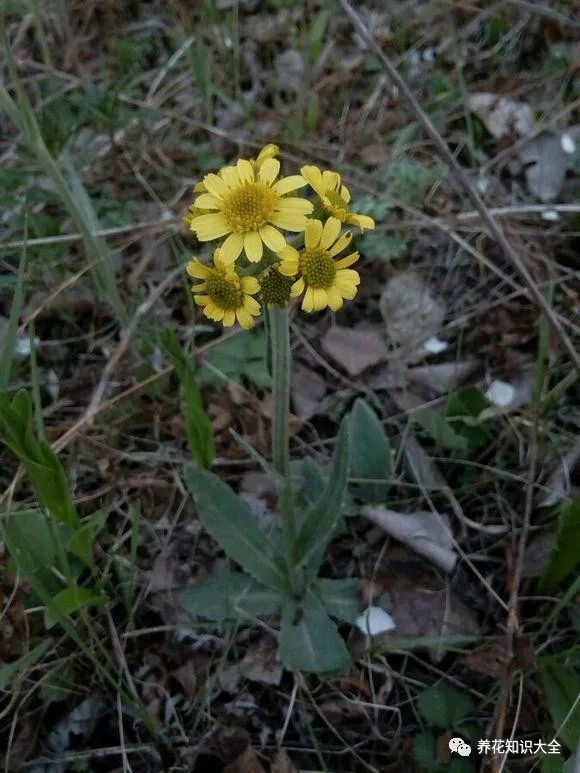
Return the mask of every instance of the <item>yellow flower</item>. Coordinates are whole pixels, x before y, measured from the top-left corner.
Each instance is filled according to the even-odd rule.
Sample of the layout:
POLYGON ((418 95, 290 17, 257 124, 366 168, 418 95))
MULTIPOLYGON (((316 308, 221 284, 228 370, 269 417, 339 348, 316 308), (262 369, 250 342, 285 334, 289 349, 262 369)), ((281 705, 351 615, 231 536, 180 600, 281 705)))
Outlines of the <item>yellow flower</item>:
POLYGON ((349 231, 340 237, 341 223, 336 217, 329 217, 324 226, 320 220, 309 219, 305 232, 305 247, 299 251, 288 245, 281 254, 280 273, 287 276, 299 277, 292 287, 291 295, 296 298, 304 292, 302 308, 306 313, 321 310, 328 306, 334 311, 340 309, 345 299, 351 300, 355 297, 360 280, 358 272, 348 268, 358 260, 359 252, 354 252, 335 262, 334 257, 344 250, 351 242, 352 235, 349 231))
POLYGON ((285 195, 307 184, 300 175, 284 177, 276 182, 280 167, 279 161, 273 158, 266 158, 261 164, 258 171, 247 159, 240 159, 235 167, 225 167, 217 174, 205 175, 204 182, 207 191, 196 198, 193 206, 208 213, 188 218, 188 224, 200 241, 208 241, 228 235, 221 248, 221 259, 230 264, 238 258, 243 249, 251 262, 258 262, 262 257, 264 244, 277 254, 286 246, 286 240, 277 228, 298 232, 304 231, 307 220, 306 216, 312 212, 312 204, 305 199, 285 195))
POLYGON ((202 307, 204 315, 213 321, 220 322, 226 327, 231 327, 237 321, 244 329, 251 329, 255 324, 254 317, 259 316, 261 312, 260 305, 252 296, 256 294, 260 288, 258 281, 253 277, 239 277, 231 265, 223 260, 220 248, 214 252, 214 266, 210 267, 203 264, 197 259, 188 262, 186 269, 190 276, 204 281, 192 287, 195 302, 202 307))
POLYGON ((308 165, 301 168, 302 176, 316 193, 324 210, 330 215, 338 219, 341 223, 355 225, 363 232, 365 228, 371 230, 375 228, 374 220, 370 216, 357 214, 351 211, 348 206, 351 200, 350 190, 342 182, 341 177, 338 173, 330 171, 322 171, 316 166, 308 165))

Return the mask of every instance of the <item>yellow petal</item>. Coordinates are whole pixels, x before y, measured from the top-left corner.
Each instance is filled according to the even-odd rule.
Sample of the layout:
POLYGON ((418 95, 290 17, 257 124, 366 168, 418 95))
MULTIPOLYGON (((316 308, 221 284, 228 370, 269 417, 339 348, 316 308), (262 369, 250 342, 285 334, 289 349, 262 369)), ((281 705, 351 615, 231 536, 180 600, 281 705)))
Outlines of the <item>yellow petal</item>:
POLYGON ((358 260, 359 256, 359 252, 354 252, 343 258, 335 262, 337 269, 345 269, 354 264, 358 260))
POLYGON ((278 267, 279 273, 285 276, 294 277, 298 273, 299 267, 299 263, 298 259, 288 259, 282 261, 278 267))
POLYGON ((223 319, 223 323, 224 327, 232 327, 235 322, 236 316, 236 312, 233 310, 227 310, 224 314, 223 319))
POLYGON ((245 329, 251 329, 255 324, 254 318, 252 316, 244 307, 238 307, 235 312, 239 325, 245 329))
POLYGON ((269 143, 261 150, 256 160, 260 166, 262 162, 266 159, 276 156, 280 153, 280 149, 276 144, 269 143))
POLYGON ((197 197, 194 202, 194 206, 203 209, 216 209, 216 210, 220 208, 220 200, 214 196, 208 193, 204 193, 197 197))
POLYGON ((231 189, 239 186, 241 181, 238 173, 236 167, 229 166, 223 167, 220 171, 220 175, 223 180, 227 186, 231 189))
POLYGON ((257 262, 261 260, 263 252, 263 244, 259 234, 257 231, 246 232, 244 236, 244 246, 245 252, 250 262, 257 262))
POLYGON ((204 176, 204 185, 208 192, 220 200, 226 196, 228 192, 228 188, 222 179, 217 174, 209 174, 204 176))
POLYGON ((323 310, 327 305, 327 297, 326 290, 321 288, 314 288, 313 301, 313 305, 314 311, 323 310))
POLYGON ((338 239, 328 252, 331 257, 335 256, 345 249, 350 243, 352 239, 352 231, 347 231, 338 239))
POLYGON ((266 246, 273 251, 277 253, 284 249, 286 246, 286 241, 280 232, 271 225, 267 224, 260 228, 259 234, 266 246))
POLYGON ((244 238, 243 234, 237 233, 231 233, 220 248, 220 260, 225 264, 231 265, 239 256, 244 246, 244 238))
POLYGON ((259 172, 259 179, 269 185, 271 185, 279 174, 280 168, 280 162, 274 158, 268 158, 260 165, 259 172))
POLYGON ((338 238, 341 228, 340 220, 334 217, 329 217, 324 226, 322 236, 320 240, 320 247, 322 250, 326 250, 330 248, 338 238))
POLYGON ((227 223, 221 214, 216 213, 212 214, 201 215, 190 220, 190 227, 196 232, 197 236, 200 241, 207 241, 219 238, 230 232, 231 228, 227 223))
POLYGON ((293 299, 297 297, 304 291, 305 287, 305 280, 301 277, 292 285, 290 295, 293 299))
POLYGON ((248 295, 245 295, 243 299, 243 305, 246 310, 251 314, 258 316, 261 312, 261 308, 259 303, 255 299, 248 295))
POLYGON ((283 195, 303 187, 307 184, 305 179, 300 175, 290 175, 292 176, 283 177, 273 185, 273 189, 280 195, 283 195))
POLYGON ((258 280, 254 277, 244 277, 240 279, 240 285, 243 292, 247 294, 252 295, 259 291, 260 287, 258 280))
POLYGON ((282 260, 291 259, 299 259, 299 252, 291 245, 287 244, 284 248, 277 253, 282 260))
POLYGON ((343 299, 339 290, 334 287, 332 287, 327 290, 328 306, 334 311, 336 311, 342 307, 343 303, 343 299))
POLYGON ((360 284, 360 277, 359 273, 355 270, 349 269, 342 269, 337 271, 335 279, 348 282, 356 285, 360 284))
POLYGON ((312 213, 313 209, 313 204, 308 200, 298 197, 287 197, 279 200, 276 205, 276 212, 297 213, 308 215, 312 213))
POLYGON ((203 295, 194 295, 194 300, 197 305, 202 306, 206 306, 209 302, 209 296, 203 295))
POLYGON ((335 172, 331 171, 324 171, 322 175, 322 185, 325 191, 336 191, 340 186, 341 182, 341 178, 339 174, 335 172))
POLYGON ((194 285, 191 288, 192 292, 197 293, 205 291, 206 287, 206 282, 202 282, 202 283, 194 285))
POLYGON ((246 159, 239 159, 237 163, 237 169, 241 182, 254 182, 254 171, 251 163, 246 159))
POLYGON ((301 168, 301 175, 314 190, 318 193, 322 193, 324 192, 322 184, 322 175, 320 169, 313 165, 307 165, 302 167, 301 168))
POLYGON ((294 214, 281 212, 276 214, 271 218, 271 222, 275 225, 290 231, 297 232, 304 231, 307 223, 307 218, 301 214, 294 214))
POLYGON ((362 232, 364 229, 373 230, 375 229, 375 221, 370 216, 362 215, 356 215, 354 214, 349 217, 350 222, 351 221, 361 229, 362 232))
POLYGON ((305 312, 310 313, 314 311, 313 301, 314 299, 313 288, 308 287, 304 295, 302 303, 302 308, 305 312))
POLYGON ((321 221, 316 219, 309 219, 306 226, 305 233, 305 247, 310 250, 315 249, 319 245, 323 230, 323 225, 321 221))
POLYGON ((186 266, 186 271, 190 276, 195 278, 204 279, 211 275, 212 271, 213 270, 201 263, 197 258, 188 262, 186 266))
POLYGON ((343 184, 340 191, 340 195, 343 200, 344 201, 348 204, 351 200, 351 195, 349 190, 346 185, 343 184))

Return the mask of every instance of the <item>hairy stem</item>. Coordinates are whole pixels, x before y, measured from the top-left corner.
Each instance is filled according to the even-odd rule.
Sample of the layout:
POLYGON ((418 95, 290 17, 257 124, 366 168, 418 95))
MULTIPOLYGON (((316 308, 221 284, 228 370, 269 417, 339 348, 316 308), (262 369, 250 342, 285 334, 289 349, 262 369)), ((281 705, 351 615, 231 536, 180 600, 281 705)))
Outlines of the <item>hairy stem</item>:
POLYGON ((285 478, 288 476, 289 454, 289 443, 288 426, 290 391, 290 342, 288 312, 288 308, 273 306, 269 311, 271 339, 273 382, 273 413, 272 434, 273 466, 278 473, 285 478))

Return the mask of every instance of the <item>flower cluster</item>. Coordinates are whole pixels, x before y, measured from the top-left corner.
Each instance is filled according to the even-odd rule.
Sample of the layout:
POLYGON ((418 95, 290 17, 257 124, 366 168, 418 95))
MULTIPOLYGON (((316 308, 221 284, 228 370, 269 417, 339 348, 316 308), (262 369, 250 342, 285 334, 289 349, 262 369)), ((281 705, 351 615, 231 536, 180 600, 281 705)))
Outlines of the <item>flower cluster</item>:
POLYGON ((264 305, 285 305, 293 298, 302 298, 302 309, 308 313, 329 307, 336 312, 346 299, 351 300, 355 297, 360 280, 358 272, 350 268, 358 259, 358 251, 336 259, 352 242, 352 230, 342 232, 343 226, 355 226, 362 230, 375 228, 371 217, 351 212, 349 205, 352 197, 337 172, 319 170, 316 166, 303 166, 299 175, 280 176, 279 147, 269 144, 253 159, 239 159, 235 165, 224 167, 214 174, 208 174, 195 188, 196 197, 184 221, 201 242, 224 239, 213 254, 213 265, 208 266, 195 259, 186 264, 189 275, 201 281, 193 286, 194 299, 209 319, 220 322, 227 327, 237 322, 246 329, 252 328, 264 305), (296 194, 308 185, 316 196, 315 203, 296 194), (286 232, 294 235, 290 244, 286 232))

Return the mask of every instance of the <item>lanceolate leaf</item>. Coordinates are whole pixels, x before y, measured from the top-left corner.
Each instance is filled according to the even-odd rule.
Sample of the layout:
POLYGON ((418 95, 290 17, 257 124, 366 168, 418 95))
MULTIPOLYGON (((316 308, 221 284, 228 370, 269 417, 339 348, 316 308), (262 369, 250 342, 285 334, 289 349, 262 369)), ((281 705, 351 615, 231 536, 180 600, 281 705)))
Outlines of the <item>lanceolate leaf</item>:
POLYGON ((308 512, 297 537, 294 553, 294 565, 306 567, 308 576, 312 579, 316 575, 323 556, 323 549, 331 539, 340 516, 347 483, 349 455, 349 437, 347 420, 342 421, 333 458, 331 475, 326 486, 317 502, 308 512))
POLYGON ((277 592, 256 582, 246 575, 239 572, 230 572, 224 571, 213 576, 195 587, 189 588, 182 592, 179 597, 181 604, 187 612, 193 616, 219 621, 236 619, 245 615, 251 616, 275 614, 280 611, 281 597, 277 592))
POLYGON ((330 615, 342 621, 353 624, 361 613, 363 606, 357 587, 357 581, 351 578, 337 579, 318 578, 313 585, 313 591, 322 602, 330 615))
POLYGON ((188 464, 185 468, 185 480, 197 506, 198 516, 204 526, 230 557, 239 564, 258 581, 271 588, 282 589, 286 588, 286 577, 282 559, 278 556, 273 543, 256 522, 247 503, 237 496, 234 491, 214 474, 193 464, 188 464))
POLYGON ((575 751, 580 737, 580 703, 577 698, 580 693, 580 677, 570 668, 553 663, 545 665, 540 672, 549 712, 555 729, 561 739, 571 751, 575 751))
MULTIPOLYGON (((389 439, 382 424, 374 412, 364 399, 360 398, 355 401, 349 421, 350 425, 350 476, 357 479, 382 480, 390 479, 392 473, 391 449, 389 439)), ((364 483, 357 487, 357 494, 366 501, 384 502, 388 489, 387 485, 368 483, 364 483)))
POLYGON ((344 672, 349 666, 351 659, 348 651, 334 624, 330 619, 319 599, 309 590, 302 604, 287 599, 283 607, 278 651, 281 661, 287 669, 308 671, 321 673, 328 672, 344 672))
POLYGON ((550 593, 555 590, 560 582, 566 578, 580 562, 580 498, 561 503, 559 510, 560 515, 557 535, 552 549, 549 563, 540 581, 539 588, 541 592, 550 593))

